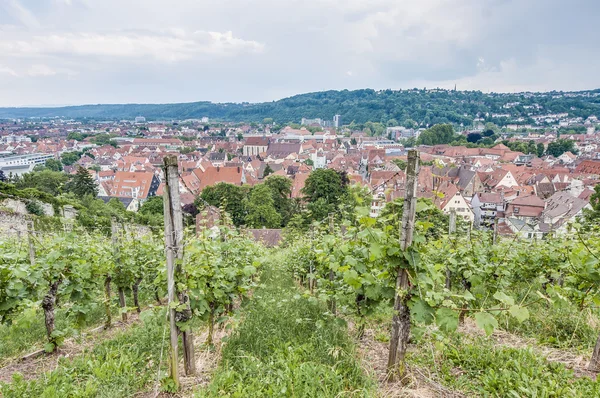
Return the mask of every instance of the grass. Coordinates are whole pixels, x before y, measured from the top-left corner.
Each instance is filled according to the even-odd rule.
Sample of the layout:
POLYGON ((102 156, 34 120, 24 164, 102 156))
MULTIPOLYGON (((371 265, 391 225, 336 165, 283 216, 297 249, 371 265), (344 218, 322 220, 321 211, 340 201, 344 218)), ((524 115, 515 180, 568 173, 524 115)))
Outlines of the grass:
MULTIPOLYGON (((13 357, 43 348, 43 346, 46 341, 46 331, 44 321, 44 314, 40 309, 30 308, 14 320, 13 324, 0 324, 0 364, 13 357)), ((84 322, 80 325, 76 325, 76 321, 66 315, 66 310, 59 308, 56 312, 56 329, 67 331, 67 337, 77 337, 80 330, 102 325, 105 321, 105 308, 101 305, 97 305, 88 313, 84 322)), ((120 314, 117 304, 117 298, 113 295, 112 317, 113 323, 121 320, 120 314)), ((154 302, 152 298, 140 295, 141 304, 154 302)), ((128 305, 133 307, 133 300, 128 296, 128 305)))
MULTIPOLYGON (((115 338, 103 342, 73 359, 61 358, 57 369, 37 379, 27 381, 20 375, 14 375, 11 384, 0 384, 0 395, 6 398, 39 397, 45 398, 66 397, 128 397, 145 388, 155 379, 160 353, 164 322, 164 310, 157 309, 145 311, 141 314, 142 323, 134 325, 130 330, 119 333, 115 338)), ((166 364, 165 354, 161 368, 165 370, 166 364)))
POLYGON ((507 317, 499 323, 505 330, 519 335, 536 339, 539 343, 558 348, 572 348, 582 350, 591 350, 595 343, 598 336, 598 318, 590 309, 581 311, 573 305, 560 308, 538 304, 529 309, 530 317, 527 321, 520 323, 513 318, 507 317))
POLYGON ((502 397, 600 397, 600 382, 594 381, 587 377, 576 377, 573 372, 562 364, 549 362, 538 354, 529 349, 519 349, 494 346, 488 339, 482 338, 468 340, 457 335, 444 342, 425 338, 408 357, 409 364, 428 369, 435 373, 435 378, 446 387, 465 392, 467 396, 502 397))
POLYGON ((375 383, 366 376, 355 356, 355 347, 347 332, 345 324, 326 315, 324 306, 314 299, 301 296, 290 278, 280 273, 266 271, 263 275, 263 285, 255 293, 252 300, 244 311, 242 324, 227 341, 222 353, 222 361, 209 386, 197 393, 196 397, 358 397, 373 395, 375 383))

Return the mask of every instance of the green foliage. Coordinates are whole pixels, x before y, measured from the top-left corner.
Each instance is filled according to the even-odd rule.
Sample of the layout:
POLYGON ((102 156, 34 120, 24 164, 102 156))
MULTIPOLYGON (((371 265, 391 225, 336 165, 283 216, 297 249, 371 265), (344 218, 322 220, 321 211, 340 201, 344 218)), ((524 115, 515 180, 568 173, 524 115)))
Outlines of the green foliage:
POLYGON ((395 164, 402 170, 406 170, 407 162, 403 160, 398 158, 399 159, 394 159, 393 162, 395 164))
MULTIPOLYGON (((512 117, 501 121, 505 125, 520 117, 529 118, 530 109, 523 109, 525 105, 539 104, 541 108, 538 114, 567 112, 575 117, 585 118, 599 113, 599 106, 594 95, 598 91, 590 91, 588 96, 555 98, 551 95, 499 94, 474 91, 429 90, 422 89, 402 90, 382 90, 363 89, 359 90, 326 91, 297 95, 277 101, 252 104, 216 104, 208 102, 177 104, 160 104, 94 105, 53 108, 0 108, 0 118, 53 117, 59 115, 69 118, 84 118, 100 120, 112 120, 132 119, 142 113, 150 119, 185 119, 206 117, 230 121, 263 122, 265 118, 271 118, 278 123, 286 123, 299 120, 303 117, 316 117, 329 120, 334 114, 340 114, 343 120, 353 121, 357 124, 363 124, 369 121, 378 122, 396 119, 401 125, 415 127, 416 122, 425 127, 437 124, 470 125, 477 114, 510 113, 512 117), (520 102, 521 106, 507 110, 502 107, 508 102, 520 102)), ((110 139, 108 134, 93 137, 105 136, 110 139)))
MULTIPOLYGON (((24 201, 38 200, 52 205, 56 216, 57 215, 63 202, 50 193, 34 188, 26 187, 23 189, 18 189, 16 185, 2 182, 0 182, 0 197, 4 194, 23 199, 24 201)), ((41 182, 41 179, 37 180, 41 182)))
POLYGON ((264 183, 270 190, 274 202, 273 205, 281 217, 281 226, 285 226, 289 222, 295 211, 293 198, 291 200, 292 181, 288 178, 281 176, 271 176, 265 179, 264 183))
POLYGON ((81 157, 81 152, 65 152, 61 154, 61 163, 67 166, 70 166, 76 163, 81 157))
POLYGON ((415 350, 409 357, 409 362, 422 367, 436 368, 438 381, 449 388, 462 390, 468 395, 499 397, 591 397, 600 395, 600 384, 587 377, 575 377, 572 370, 568 369, 561 363, 546 361, 543 355, 531 349, 520 349, 494 346, 490 341, 479 339, 472 341, 465 341, 457 339, 451 340, 445 344, 426 342, 431 346, 415 350), (429 350, 433 349, 434 343, 437 354, 433 360, 429 350))
POLYGON ((322 199, 326 205, 330 205, 335 206, 339 203, 348 183, 347 176, 332 169, 317 169, 310 174, 306 181, 302 192, 308 202, 314 203, 322 199))
POLYGON ((38 216, 42 216, 44 215, 44 211, 42 207, 39 202, 32 200, 33 201, 28 201, 26 205, 26 209, 28 212, 30 214, 38 216))
POLYGON ((267 164, 264 171, 263 176, 265 178, 269 176, 270 174, 274 173, 274 170, 269 166, 271 165, 267 164))
POLYGON ((98 188, 92 176, 88 170, 80 166, 79 166, 75 175, 68 183, 65 188, 70 192, 71 192, 81 199, 88 195, 94 197, 98 196, 98 188))
POLYGON ((63 170, 63 166, 60 160, 52 159, 48 159, 45 163, 45 167, 50 170, 59 172, 63 170))
POLYGON ((422 132, 419 137, 417 141, 417 145, 430 145, 449 144, 457 138, 454 132, 452 125, 448 124, 439 124, 432 127, 422 132))
POLYGON ((272 195, 272 192, 268 185, 264 184, 259 184, 250 190, 249 198, 246 205, 246 213, 245 222, 249 227, 258 228, 266 227, 267 228, 279 228, 282 222, 282 218, 275 207, 275 202, 272 195))
POLYGON ((551 155, 555 157, 558 157, 564 153, 568 151, 574 154, 578 154, 578 152, 574 146, 575 142, 573 140, 563 139, 559 139, 549 143, 546 150, 546 154, 551 155))
POLYGON ((14 184, 16 188, 22 190, 26 188, 33 188, 40 191, 45 192, 53 196, 60 195, 66 188, 65 186, 69 180, 69 176, 61 172, 45 169, 40 171, 36 171, 24 174, 20 180, 14 184))
POLYGON ((162 338, 165 317, 163 311, 156 311, 147 314, 143 313, 141 324, 132 326, 131 330, 119 333, 113 338, 99 344, 76 358, 62 358, 59 362, 59 366, 42 378, 29 380, 18 374, 14 375, 11 383, 0 383, 0 393, 7 398, 36 397, 100 397, 133 396, 156 379, 156 373, 159 363, 162 369, 166 368, 166 356, 163 354, 161 364, 161 344, 157 344, 162 338))
POLYGON ((355 348, 345 331, 343 322, 334 320, 325 314, 323 305, 312 298, 300 295, 289 278, 276 271, 267 274, 260 289, 255 292, 253 300, 246 309, 242 324, 229 338, 222 352, 222 362, 209 386, 199 392, 198 397, 275 397, 286 396, 311 397, 368 396, 373 393, 374 383, 364 375, 360 364, 354 355, 355 348))
POLYGON ((249 188, 245 186, 240 186, 227 183, 219 183, 212 186, 210 186, 203 189, 200 195, 200 199, 196 199, 195 203, 198 208, 203 209, 206 203, 207 203, 218 208, 224 209, 232 218, 234 225, 239 226, 245 224, 245 202, 248 194, 249 188))

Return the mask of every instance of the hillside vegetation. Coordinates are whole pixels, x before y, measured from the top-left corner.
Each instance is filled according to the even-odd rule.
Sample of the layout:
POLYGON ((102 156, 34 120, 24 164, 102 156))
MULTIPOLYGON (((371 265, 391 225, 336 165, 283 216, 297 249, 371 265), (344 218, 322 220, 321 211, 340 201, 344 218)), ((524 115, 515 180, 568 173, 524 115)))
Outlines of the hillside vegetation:
POLYGON ((587 117, 600 111, 600 90, 572 93, 552 92, 548 93, 490 94, 474 91, 426 90, 382 90, 363 89, 359 90, 328 91, 302 94, 272 102, 256 103, 217 103, 205 102, 162 104, 122 104, 74 106, 55 108, 0 108, 0 118, 59 117, 80 119, 85 118, 103 120, 132 119, 140 115, 152 120, 201 118, 206 116, 212 119, 239 122, 262 122, 264 118, 272 118, 276 123, 298 122, 304 117, 331 120, 334 114, 341 115, 343 123, 364 123, 368 121, 386 123, 391 120, 401 124, 418 122, 426 126, 439 123, 468 124, 479 114, 510 114, 509 118, 495 118, 495 122, 501 125, 522 116, 527 123, 531 115, 566 112, 575 117, 587 117), (517 103, 506 109, 502 106, 517 103))

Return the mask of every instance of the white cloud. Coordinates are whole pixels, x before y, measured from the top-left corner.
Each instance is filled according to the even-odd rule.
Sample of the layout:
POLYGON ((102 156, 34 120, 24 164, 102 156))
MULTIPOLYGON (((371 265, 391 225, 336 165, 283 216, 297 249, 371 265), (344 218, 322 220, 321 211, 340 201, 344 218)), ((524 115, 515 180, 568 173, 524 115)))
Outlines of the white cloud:
POLYGON ((1 65, 0 66, 0 74, 7 74, 15 77, 19 75, 12 69, 8 67, 1 65))
POLYGON ((232 56, 242 53, 261 53, 265 47, 264 43, 234 37, 232 32, 213 32, 197 31, 190 35, 186 35, 182 30, 163 34, 154 32, 140 33, 130 33, 126 32, 106 34, 90 33, 55 33, 42 36, 38 35, 25 39, 18 39, 14 40, 0 39, 0 50, 4 57, 32 57, 48 55, 88 56, 129 58, 136 58, 149 57, 159 61, 175 62, 192 58, 199 55, 224 56, 232 56))
POLYGON ((58 72, 46 65, 40 64, 35 64, 30 67, 27 71, 27 75, 35 77, 36 76, 43 76, 41 77, 49 76, 53 76, 57 74, 57 73, 58 72))
POLYGON ((435 85, 482 90, 511 91, 522 88, 565 89, 594 88, 600 86, 600 77, 593 67, 600 59, 595 20, 600 10, 598 0, 577 0, 575 4, 561 0, 422 0, 418 1, 400 0, 235 0, 217 1, 179 0, 167 3, 163 0, 0 0, 0 74, 3 78, 0 91, 15 93, 0 98, 0 105, 35 103, 168 102, 204 100, 223 101, 263 101, 303 92, 332 89, 424 87, 435 85))

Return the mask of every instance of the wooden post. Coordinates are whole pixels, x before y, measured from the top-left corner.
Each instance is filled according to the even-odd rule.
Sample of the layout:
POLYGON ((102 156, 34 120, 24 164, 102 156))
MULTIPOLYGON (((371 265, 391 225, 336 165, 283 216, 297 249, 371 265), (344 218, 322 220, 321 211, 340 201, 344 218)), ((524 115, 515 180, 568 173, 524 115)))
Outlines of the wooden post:
MULTIPOLYGON (((408 306, 408 302, 410 298, 409 287, 409 275, 405 267, 399 267, 397 271, 396 288, 396 292, 388 361, 387 370, 387 376, 389 381, 393 381, 397 373, 401 380, 405 373, 404 365, 404 361, 410 334, 410 310, 408 306)), ((410 150, 408 153, 408 159, 406 171, 407 178, 400 236, 400 242, 401 250, 406 251, 412 244, 415 222, 419 164, 419 154, 417 150, 410 150)))
MULTIPOLYGON (((181 266, 181 261, 183 258, 183 220, 180 197, 179 186, 179 178, 177 156, 173 155, 169 155, 164 158, 165 172, 165 196, 168 195, 169 209, 168 207, 171 239, 172 255, 178 260, 177 265, 174 265, 173 275, 182 273, 181 266)), ((193 341, 193 332, 190 330, 182 331, 182 336, 184 360, 184 366, 186 375, 192 375, 196 372, 195 365, 195 359, 193 341)), ((180 312, 182 320, 189 320, 192 315, 190 307, 189 297, 186 292, 176 292, 174 288, 173 294, 177 294, 179 303, 186 305, 186 309, 180 312)), ((167 228, 167 210, 166 205, 167 200, 165 200, 165 232, 167 228)))
POLYGON ((165 185, 163 198, 164 206, 165 249, 167 273, 167 282, 168 300, 167 307, 169 310, 170 336, 169 374, 174 383, 178 391, 180 384, 178 366, 178 332, 176 324, 176 312, 173 306, 176 302, 175 295, 174 265, 175 261, 174 234, 174 228, 172 220, 172 212, 169 187, 170 183, 169 178, 169 157, 164 157, 164 171, 165 185))
POLYGON ((600 370, 600 336, 599 336, 596 342, 590 362, 588 366, 588 370, 594 372, 599 372, 600 370))
MULTIPOLYGON (((111 235, 113 248, 114 252, 115 268, 118 270, 120 266, 121 259, 120 258, 120 254, 118 236, 118 226, 115 218, 112 218, 111 223, 111 235)), ((126 310, 126 304, 125 293, 123 287, 117 284, 118 288, 119 304, 120 304, 122 321, 127 322, 128 318, 126 310)))
MULTIPOLYGON (((453 234, 454 235, 456 231, 456 211, 455 209, 451 209, 449 219, 449 240, 451 240, 453 234)), ((446 289, 451 289, 451 271, 447 263, 446 268, 446 276, 445 285, 446 289)))
MULTIPOLYGON (((329 278, 330 284, 332 291, 332 295, 335 294, 335 289, 334 282, 335 278, 334 271, 330 268, 329 274, 329 278)), ((334 233, 334 215, 333 213, 329 213, 329 232, 332 236, 334 233)), ((332 297, 330 303, 330 310, 335 317, 336 313, 336 301, 334 297, 332 297)))
POLYGON ((35 234, 33 221, 29 220, 28 222, 27 220, 28 241, 29 249, 29 255, 30 263, 33 267, 35 264, 35 248, 33 240, 33 234, 35 234))

